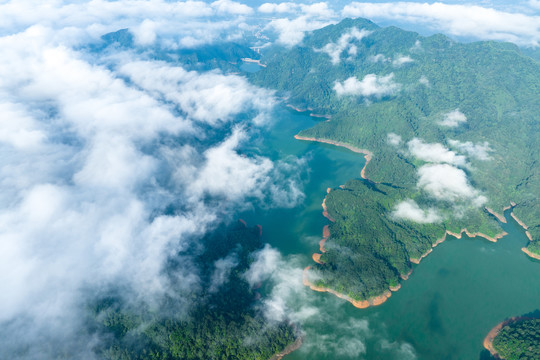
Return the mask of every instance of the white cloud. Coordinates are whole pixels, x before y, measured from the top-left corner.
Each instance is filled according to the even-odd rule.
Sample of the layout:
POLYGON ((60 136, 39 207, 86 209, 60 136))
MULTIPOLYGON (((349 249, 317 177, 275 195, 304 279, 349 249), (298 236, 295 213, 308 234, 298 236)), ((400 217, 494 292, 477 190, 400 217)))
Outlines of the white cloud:
POLYGON ((467 122, 467 117, 458 109, 456 109, 443 115, 444 116, 443 120, 440 121, 439 124, 446 127, 455 127, 459 126, 459 125, 467 122))
POLYGON ((529 0, 528 3, 529 6, 535 9, 540 10, 540 0, 529 0))
POLYGON ((455 152, 450 150, 439 143, 425 143, 422 139, 414 138, 407 143, 410 153, 418 159, 428 162, 439 163, 446 163, 458 166, 466 166, 466 156, 458 155, 455 152))
POLYGON ((275 30, 279 34, 277 42, 283 45, 289 46, 293 46, 301 43, 307 31, 312 31, 336 22, 334 21, 310 17, 305 15, 303 15, 291 20, 287 18, 273 19, 267 26, 267 28, 275 30))
POLYGON ((402 139, 400 135, 393 133, 388 133, 387 138, 387 142, 392 145, 397 146, 398 146, 402 143, 402 139))
POLYGON ((488 142, 478 143, 474 143, 469 141, 465 142, 461 142, 457 140, 448 140, 449 144, 453 147, 457 148, 460 151, 465 153, 469 156, 483 161, 490 160, 489 152, 493 151, 490 147, 488 142))
POLYGON ((9 102, 0 103, 0 142, 6 143, 11 145, 18 149, 38 149, 46 139, 46 136, 44 132, 30 114, 27 114, 25 109, 22 105, 9 102))
POLYGON ((289 2, 284 2, 279 4, 273 3, 263 3, 263 4, 259 6, 258 11, 264 13, 290 13, 294 12, 298 9, 300 5, 295 3, 289 2))
POLYGON ((224 258, 218 259, 214 264, 214 271, 211 277, 211 283, 209 289, 210 292, 215 292, 224 284, 228 281, 232 270, 238 265, 238 259, 236 253, 232 253, 224 258))
POLYGON ((426 76, 422 75, 419 80, 419 83, 425 86, 428 86, 429 88, 430 84, 429 80, 426 76))
POLYGON ((331 60, 331 63, 335 65, 339 63, 341 59, 341 55, 344 51, 348 50, 349 55, 353 56, 356 55, 357 47, 353 45, 353 41, 355 40, 359 41, 370 34, 371 32, 364 29, 359 30, 355 26, 340 36, 340 37, 336 43, 331 42, 327 44, 321 49, 317 49, 314 51, 321 51, 328 54, 331 60))
POLYGON ((529 15, 499 11, 494 9, 473 5, 433 3, 417 3, 413 2, 381 3, 354 2, 345 6, 342 12, 342 16, 355 17, 364 17, 372 19, 389 19, 417 24, 424 24, 438 30, 443 31, 452 35, 484 39, 508 41, 527 46, 538 46, 540 39, 540 16, 529 15))
POLYGON ((334 11, 329 8, 327 2, 317 2, 319 3, 308 4, 310 5, 304 4, 300 4, 301 12, 308 16, 322 18, 330 18, 335 16, 334 11))
POLYGON ((156 28, 158 25, 153 21, 145 19, 140 25, 132 28, 131 31, 135 37, 135 42, 142 46, 146 46, 151 45, 155 42, 157 37, 156 32, 156 28))
POLYGON ((436 208, 430 208, 426 210, 421 209, 419 205, 413 200, 407 199, 397 204, 391 214, 391 216, 395 218, 413 221, 419 223, 433 223, 438 222, 442 219, 436 208))
POLYGON ((217 10, 218 14, 229 14, 244 15, 248 15, 252 13, 253 9, 246 5, 235 1, 227 0, 218 0, 211 3, 211 6, 217 10))
POLYGON ((271 13, 282 13, 280 14, 289 13, 294 13, 309 17, 328 18, 334 17, 335 15, 334 11, 328 7, 328 3, 324 2, 309 4, 286 2, 280 3, 264 3, 259 6, 258 11, 264 13, 270 14, 271 13))
POLYGON ((392 61, 392 65, 395 67, 400 67, 408 63, 414 62, 414 60, 409 56, 399 56, 392 61))
POLYGON ((454 202, 460 200, 471 201, 474 206, 481 206, 488 200, 471 186, 464 171, 448 164, 427 164, 418 169, 419 180, 417 186, 426 191, 436 199, 450 201, 454 202))
MULTIPOLYGON (((0 271, 0 300, 3 346, 0 357, 26 348, 30 358, 40 352, 40 336, 68 344, 79 331, 77 319, 81 319, 82 303, 92 299, 82 292, 96 293, 120 283, 126 296, 135 301, 152 302, 164 295, 170 296, 181 309, 187 310, 189 295, 200 287, 198 270, 184 252, 199 238, 239 205, 248 206, 253 198, 295 202, 303 196, 296 183, 270 181, 283 169, 265 157, 241 155, 239 148, 251 139, 248 127, 230 125, 233 130, 221 129, 209 139, 202 129, 234 122, 237 115, 246 112, 240 121, 246 125, 270 109, 275 102, 273 93, 249 85, 244 78, 215 72, 205 73, 190 72, 160 62, 126 61, 126 53, 111 57, 109 66, 88 63, 89 55, 60 43, 53 29, 35 25, 21 33, 0 37, 0 156, 0 271), (186 256, 173 274, 165 275, 163 271, 169 257, 186 256), (5 333, 16 334, 20 329, 33 331, 23 338, 4 338, 5 333), (177 278, 180 288, 172 293, 170 284, 177 278), (163 215, 168 205, 175 209, 171 215, 163 215)), ((217 271, 215 279, 217 287, 222 278, 217 271)), ((225 273, 228 266, 215 266, 225 273)))
POLYGON ((400 84, 393 82, 394 73, 384 76, 379 76, 375 74, 369 74, 364 77, 362 81, 358 81, 357 77, 351 77, 341 83, 336 81, 333 88, 336 92, 338 96, 349 95, 360 95, 366 97, 373 97, 380 98, 384 96, 394 95, 400 88, 400 84))
MULTIPOLYGON (((274 92, 253 86, 244 77, 232 75, 224 75, 217 71, 200 74, 194 71, 189 72, 180 67, 170 65, 160 62, 139 61, 127 63, 120 68, 120 72, 130 77, 133 82, 160 98, 164 98, 179 106, 182 111, 191 119, 215 125, 221 122, 228 122, 237 114, 253 110, 259 113, 269 111, 277 102, 274 96, 274 92)), ((263 125, 259 120, 258 125, 263 125)))
POLYGON ((390 342, 387 340, 380 341, 382 350, 393 352, 394 358, 398 359, 407 360, 416 360, 417 358, 415 350, 413 346, 405 342, 401 343, 397 342, 390 342))
POLYGON ((386 57, 382 54, 376 54, 378 55, 373 55, 368 58, 368 60, 374 63, 379 63, 377 62, 386 63, 384 62, 390 61, 390 59, 386 57))
POLYGON ((241 142, 246 140, 246 134, 242 129, 236 128, 230 137, 220 144, 207 150, 204 155, 205 159, 204 164, 193 180, 187 185, 189 190, 188 194, 196 199, 200 199, 206 194, 223 197, 230 201, 241 199, 247 195, 255 196, 262 199, 263 195, 262 191, 269 180, 268 174, 273 168, 273 164, 269 159, 257 157, 253 158, 246 157, 241 155, 235 151, 241 142))
POLYGON ((268 279, 278 268, 282 261, 282 257, 278 250, 275 249, 268 245, 266 245, 263 249, 256 253, 254 262, 250 266, 248 270, 244 275, 249 284, 253 287, 257 285, 261 282, 268 279))

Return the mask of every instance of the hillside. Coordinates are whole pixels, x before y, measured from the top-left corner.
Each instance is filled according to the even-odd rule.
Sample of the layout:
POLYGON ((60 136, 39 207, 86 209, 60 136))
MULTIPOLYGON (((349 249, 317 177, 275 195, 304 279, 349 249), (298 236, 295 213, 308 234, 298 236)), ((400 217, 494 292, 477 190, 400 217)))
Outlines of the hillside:
POLYGON ((331 121, 322 121, 312 128, 302 131, 299 136, 340 142, 371 151, 373 155, 365 171, 368 180, 353 181, 330 192, 326 201, 329 215, 337 221, 330 226, 331 236, 316 268, 322 275, 317 285, 329 287, 358 300, 380 294, 410 272, 412 262, 418 262, 447 231, 458 234, 465 228, 471 234, 492 238, 503 233, 496 221, 503 220, 503 209, 511 207, 514 215, 526 229, 531 241, 527 249, 534 254, 540 254, 540 177, 538 160, 540 156, 540 64, 512 44, 495 42, 457 43, 442 35, 425 37, 393 27, 382 28, 365 19, 346 20, 313 32, 297 47, 274 52, 273 56, 266 59, 267 67, 252 76, 253 82, 281 91, 295 107, 331 116, 331 121))

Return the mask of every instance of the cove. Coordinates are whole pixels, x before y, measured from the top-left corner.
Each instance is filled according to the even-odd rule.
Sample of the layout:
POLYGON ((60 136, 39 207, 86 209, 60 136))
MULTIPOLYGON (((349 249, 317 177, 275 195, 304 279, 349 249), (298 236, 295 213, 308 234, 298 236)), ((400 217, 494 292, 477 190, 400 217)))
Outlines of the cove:
MULTIPOLYGON (((402 288, 382 305, 365 309, 357 309, 347 302, 327 293, 309 291, 310 305, 317 308, 318 314, 306 319, 301 325, 305 333, 303 347, 285 357, 286 360, 305 359, 489 359, 482 346, 482 341, 491 328, 506 318, 534 311, 540 307, 540 261, 529 258, 520 249, 529 242, 522 229, 509 215, 508 210, 505 214, 508 223, 500 225, 509 234, 494 244, 484 239, 464 236, 460 240, 450 236, 419 264, 415 266, 409 280, 402 282, 402 288)), ((336 187, 352 178, 358 178, 365 161, 363 156, 342 148, 319 143, 310 143, 296 140, 292 137, 300 130, 314 125, 319 120, 283 107, 276 110, 273 129, 261 138, 260 153, 277 161, 292 156, 307 157, 309 170, 304 177, 305 202, 292 209, 255 209, 240 215, 250 223, 262 224, 264 241, 269 243, 286 256, 300 256, 305 266, 312 264, 311 254, 317 251, 323 227, 329 221, 322 216, 321 203, 328 187, 336 187)), ((292 303, 290 307, 299 307, 303 305, 292 303)))

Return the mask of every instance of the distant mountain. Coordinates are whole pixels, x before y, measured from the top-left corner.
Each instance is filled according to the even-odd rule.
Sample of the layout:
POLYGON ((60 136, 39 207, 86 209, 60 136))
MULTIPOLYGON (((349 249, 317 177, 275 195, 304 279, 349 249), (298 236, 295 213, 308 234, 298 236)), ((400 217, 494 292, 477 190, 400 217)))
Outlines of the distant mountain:
POLYGON ((171 49, 166 47, 162 47, 159 42, 152 46, 139 47, 135 41, 133 36, 129 29, 122 29, 115 32, 107 33, 101 37, 101 42, 94 44, 92 50, 95 52, 101 52, 109 48, 123 48, 147 53, 154 59, 178 63, 188 70, 203 70, 220 69, 226 71, 238 71, 243 58, 259 59, 260 55, 245 44, 230 42, 203 45, 191 48, 187 48, 171 49))
POLYGON ((331 236, 314 270, 322 274, 315 285, 339 291, 356 300, 366 300, 392 287, 412 269, 411 262, 419 261, 447 231, 459 234, 465 227, 469 233, 491 238, 502 232, 495 215, 502 219, 503 208, 513 207, 513 214, 524 225, 531 240, 528 250, 533 254, 540 254, 540 63, 511 43, 492 42, 458 43, 442 35, 424 36, 394 27, 382 28, 365 19, 347 19, 337 24, 312 32, 299 46, 275 52, 273 56, 263 59, 269 66, 251 76, 254 83, 280 90, 295 107, 331 116, 331 121, 322 121, 315 126, 300 133, 300 137, 337 142, 368 150, 373 153, 365 172, 368 179, 349 183, 343 187, 332 190, 327 197, 328 213, 335 221, 330 227, 331 236))

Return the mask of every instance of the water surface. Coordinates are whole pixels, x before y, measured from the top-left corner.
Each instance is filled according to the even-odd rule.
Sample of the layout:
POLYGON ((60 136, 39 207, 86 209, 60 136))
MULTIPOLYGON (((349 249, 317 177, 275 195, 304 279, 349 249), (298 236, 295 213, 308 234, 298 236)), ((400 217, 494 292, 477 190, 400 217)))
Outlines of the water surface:
MULTIPOLYGON (((481 238, 467 238, 457 239, 450 236, 415 268, 410 278, 402 283, 402 288, 381 306, 364 309, 358 309, 333 295, 306 290, 309 294, 309 305, 317 307, 319 314, 308 318, 301 325, 306 334, 303 348, 287 356, 285 360, 314 359, 449 359, 484 359, 482 341, 488 331, 505 318, 531 312, 540 308, 540 262, 529 258, 520 249, 528 243, 523 231, 507 213, 508 224, 502 224, 502 228, 509 234, 495 244, 481 238)), ((294 140, 293 136, 300 130, 314 125, 317 120, 283 107, 275 112, 276 123, 271 133, 265 135, 261 145, 261 153, 274 159, 285 159, 291 155, 309 158, 309 174, 304 177, 306 197, 304 203, 292 209, 265 210, 258 209, 241 214, 248 222, 262 224, 264 240, 280 250, 286 256, 300 255, 304 266, 312 264, 310 255, 317 250, 322 228, 328 222, 321 214, 321 203, 328 187, 336 187, 352 178, 358 178, 364 163, 363 156, 335 146, 294 140)), ((290 304, 297 308, 305 304, 290 304)))

